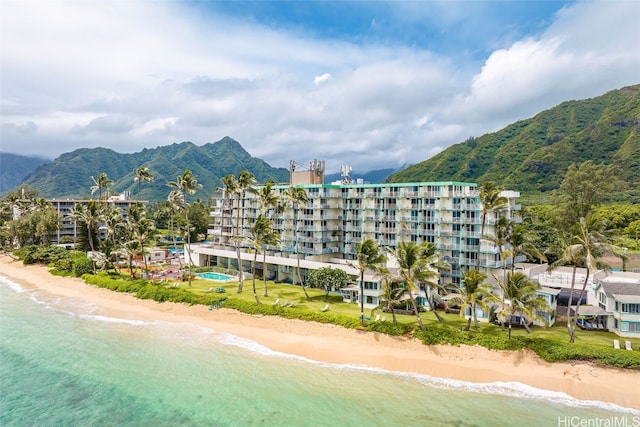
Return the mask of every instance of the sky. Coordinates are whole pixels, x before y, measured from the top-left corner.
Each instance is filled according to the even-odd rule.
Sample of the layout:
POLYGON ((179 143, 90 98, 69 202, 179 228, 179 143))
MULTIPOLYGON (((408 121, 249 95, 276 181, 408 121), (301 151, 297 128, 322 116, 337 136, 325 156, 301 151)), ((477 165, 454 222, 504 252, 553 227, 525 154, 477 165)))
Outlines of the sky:
POLYGON ((425 160, 453 144, 497 130, 568 100, 594 97, 625 86, 640 83, 640 0, 572 1, 458 1, 344 1, 0 0, 0 151, 52 158, 79 148, 106 147, 125 154, 189 140, 200 146, 231 136, 252 155, 263 159, 273 166, 287 167, 290 159, 302 164, 314 159, 325 160, 327 173, 338 172, 342 163, 360 172, 384 168, 395 168, 425 160))

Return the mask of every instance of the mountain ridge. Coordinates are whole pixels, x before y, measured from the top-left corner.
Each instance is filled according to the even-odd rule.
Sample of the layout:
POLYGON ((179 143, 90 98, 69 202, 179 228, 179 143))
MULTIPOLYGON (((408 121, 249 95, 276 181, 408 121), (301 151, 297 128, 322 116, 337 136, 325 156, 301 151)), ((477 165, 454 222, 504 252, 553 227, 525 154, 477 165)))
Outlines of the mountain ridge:
POLYGON ((640 187, 640 84, 610 91, 603 95, 585 100, 566 101, 553 108, 543 111, 528 119, 517 121, 496 132, 485 134, 451 146, 434 156, 391 175, 386 181, 392 182, 454 180, 480 183, 491 181, 512 189, 533 194, 544 193, 558 188, 570 164, 591 160, 596 163, 609 164, 617 168, 619 177, 626 181, 631 189, 640 187))
POLYGON ((174 181, 188 167, 204 187, 193 197, 206 198, 221 185, 220 179, 227 174, 237 174, 245 168, 255 175, 259 183, 270 179, 279 182, 288 182, 288 170, 283 168, 273 168, 263 160, 253 157, 236 141, 229 137, 225 137, 214 143, 209 143, 199 146, 189 141, 151 148, 147 148, 135 153, 118 153, 111 149, 102 147, 92 148, 81 148, 61 155, 51 163, 41 165, 24 179, 23 183, 38 190, 42 198, 85 198, 90 196, 91 178, 104 171, 114 183, 110 190, 115 193, 130 192, 137 198, 153 201, 164 200, 170 191, 166 184, 170 181, 174 181), (146 165, 154 177, 153 182, 140 184, 138 193, 138 186, 134 181, 134 169, 146 165))

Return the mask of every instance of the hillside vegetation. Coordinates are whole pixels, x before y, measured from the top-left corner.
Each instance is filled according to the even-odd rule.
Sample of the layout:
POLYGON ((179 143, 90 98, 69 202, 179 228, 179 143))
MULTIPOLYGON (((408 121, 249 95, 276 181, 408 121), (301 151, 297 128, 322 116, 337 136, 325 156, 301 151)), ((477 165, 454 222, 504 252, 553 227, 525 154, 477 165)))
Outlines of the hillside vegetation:
POLYGON ((435 156, 391 175, 387 182, 405 182, 451 180, 482 183, 492 181, 507 188, 534 195, 557 189, 562 181, 569 165, 591 160, 595 163, 615 166, 618 176, 629 185, 621 189, 617 200, 630 201, 640 201, 640 84, 612 91, 592 99, 565 102, 551 109, 544 111, 529 119, 516 122, 497 132, 483 135, 452 146, 435 156))
POLYGON ((236 141, 227 136, 219 141, 198 146, 191 142, 185 142, 149 149, 130 154, 122 154, 106 148, 79 149, 62 155, 52 162, 41 166, 25 179, 24 183, 38 190, 41 197, 50 198, 86 198, 90 196, 91 178, 104 171, 114 182, 111 191, 118 193, 129 191, 137 198, 153 201, 165 200, 170 190, 166 185, 168 181, 173 181, 188 167, 203 186, 194 197, 205 198, 221 186, 220 178, 228 174, 236 175, 245 168, 255 175, 259 183, 270 179, 279 182, 288 182, 288 170, 283 168, 273 168, 261 159, 254 158, 236 141), (141 166, 147 166, 154 177, 153 182, 140 184, 139 189, 134 179, 134 169, 141 166))

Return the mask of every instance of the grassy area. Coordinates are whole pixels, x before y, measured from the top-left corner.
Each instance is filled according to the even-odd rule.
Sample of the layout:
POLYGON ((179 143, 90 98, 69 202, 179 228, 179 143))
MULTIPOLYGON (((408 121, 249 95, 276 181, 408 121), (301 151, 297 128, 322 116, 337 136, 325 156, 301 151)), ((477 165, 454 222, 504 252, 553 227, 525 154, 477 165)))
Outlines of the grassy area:
MULTIPOLYGON (((319 312, 327 303, 324 292, 318 289, 306 288, 312 301, 307 301, 301 287, 299 286, 268 281, 267 285, 269 297, 264 297, 264 286, 262 281, 256 281, 256 288, 261 304, 270 305, 278 299, 281 304, 285 301, 294 301, 296 309, 315 312, 319 312)), ((226 290, 225 295, 229 298, 255 303, 252 287, 252 280, 244 280, 243 293, 237 294, 237 281, 222 284, 218 282, 201 279, 192 280, 192 292, 203 293, 210 288, 222 287, 226 290)), ((585 331, 578 329, 576 333, 576 343, 585 345, 612 348, 614 339, 628 340, 632 342, 632 347, 640 351, 640 339, 628 338, 621 338, 611 332, 593 331, 585 331)), ((524 328, 512 328, 512 337, 537 337, 559 342, 568 342, 568 335, 565 322, 557 322, 554 326, 545 328, 541 327, 534 327, 532 334, 528 334, 524 328)), ((329 299, 330 306, 329 313, 338 314, 359 318, 360 314, 359 305, 354 303, 344 303, 340 296, 330 294, 329 299)), ((458 315, 440 312, 446 326, 458 330, 464 328, 466 324, 466 320, 458 315)), ((499 326, 487 323, 480 323, 480 329, 483 334, 494 336, 507 335, 507 329, 502 330, 499 326)), ((399 323, 417 327, 417 321, 414 315, 397 314, 396 318, 399 323)), ((420 315, 426 329, 438 323, 433 313, 425 312, 420 315)), ((391 313, 379 313, 386 317, 387 323, 392 321, 391 313)), ((371 317, 371 309, 365 309, 365 315, 371 317)))

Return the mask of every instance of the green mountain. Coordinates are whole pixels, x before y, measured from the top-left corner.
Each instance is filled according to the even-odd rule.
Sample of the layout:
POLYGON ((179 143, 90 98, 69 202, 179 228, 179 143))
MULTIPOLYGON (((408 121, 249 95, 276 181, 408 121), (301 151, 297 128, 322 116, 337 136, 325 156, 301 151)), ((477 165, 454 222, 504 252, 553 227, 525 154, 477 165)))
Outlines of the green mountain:
POLYGON ((625 198, 640 198, 640 84, 612 91, 592 99, 566 102, 538 114, 532 118, 514 123, 497 132, 483 135, 452 146, 435 156, 392 175, 388 178, 387 182, 404 182, 449 180, 481 183, 491 181, 526 194, 538 194, 558 188, 570 164, 591 160, 598 164, 614 165, 619 177, 629 184, 625 198))
POLYGON ((105 172, 114 183, 110 190, 116 193, 130 191, 133 197, 153 201, 165 200, 170 190, 166 182, 173 181, 188 167, 204 187, 196 192, 194 198, 207 199, 221 184, 220 178, 229 174, 237 175, 240 171, 247 169, 255 175, 258 182, 264 182, 270 179, 276 182, 289 182, 288 169, 272 167, 262 160, 251 156, 238 142, 231 138, 225 137, 219 141, 198 146, 191 142, 184 142, 128 154, 122 154, 106 148, 79 149, 62 155, 52 162, 41 166, 25 179, 24 183, 38 190, 41 197, 52 198, 87 198, 91 196, 90 189, 93 184, 91 176, 97 177, 98 173, 105 172), (142 183, 138 193, 138 187, 134 181, 134 169, 142 166, 147 166, 154 177, 153 183, 142 183))
POLYGON ((41 165, 50 161, 43 158, 32 156, 25 156, 16 154, 6 153, 0 153, 0 194, 10 190, 20 185, 27 176, 34 171, 41 165))

